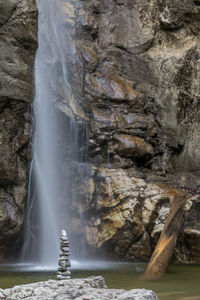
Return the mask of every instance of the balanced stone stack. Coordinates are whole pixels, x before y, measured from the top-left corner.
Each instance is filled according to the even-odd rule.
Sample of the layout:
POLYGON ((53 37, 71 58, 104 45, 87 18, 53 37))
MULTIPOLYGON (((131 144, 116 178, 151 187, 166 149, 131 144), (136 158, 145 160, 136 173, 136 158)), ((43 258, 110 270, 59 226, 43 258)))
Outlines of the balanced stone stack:
POLYGON ((69 276, 71 275, 70 266, 71 266, 69 258, 70 253, 69 248, 69 242, 66 231, 62 229, 61 233, 60 244, 60 248, 61 252, 59 255, 58 266, 59 264, 57 275, 57 279, 60 280, 64 280, 72 278, 69 276))

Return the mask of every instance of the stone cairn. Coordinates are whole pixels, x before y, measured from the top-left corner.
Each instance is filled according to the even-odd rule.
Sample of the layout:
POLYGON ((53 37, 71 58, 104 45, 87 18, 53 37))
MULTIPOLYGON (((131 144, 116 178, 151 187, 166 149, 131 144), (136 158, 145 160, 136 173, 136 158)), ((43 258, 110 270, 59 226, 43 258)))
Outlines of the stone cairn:
POLYGON ((64 230, 61 231, 60 243, 60 247, 61 253, 59 254, 58 265, 59 265, 57 275, 57 280, 63 280, 70 279, 71 272, 70 269, 71 266, 69 258, 70 253, 69 248, 69 242, 66 231, 64 230))

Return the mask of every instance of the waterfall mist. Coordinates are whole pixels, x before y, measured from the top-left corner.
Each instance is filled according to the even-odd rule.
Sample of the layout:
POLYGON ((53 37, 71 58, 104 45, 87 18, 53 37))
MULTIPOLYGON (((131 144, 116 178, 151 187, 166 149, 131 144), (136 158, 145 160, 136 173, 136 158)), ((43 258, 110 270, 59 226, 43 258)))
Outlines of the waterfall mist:
MULTIPOLYGON (((59 249, 59 237, 61 229, 66 229, 70 235, 71 217, 70 207, 74 197, 73 191, 74 173, 76 169, 80 181, 82 176, 86 176, 87 170, 84 163, 85 150, 87 142, 87 131, 84 122, 80 125, 74 117, 73 107, 76 107, 73 97, 73 92, 70 83, 75 66, 74 48, 75 25, 74 18, 76 1, 52 0, 37 0, 37 4, 39 13, 38 32, 38 48, 35 63, 35 98, 33 106, 34 118, 34 131, 31 168, 29 176, 28 199, 24 238, 24 245, 22 253, 22 261, 35 262, 41 265, 48 266, 56 266, 59 249), (71 69, 67 66, 70 60, 71 69)), ((79 256, 76 251, 80 246, 76 246, 76 242, 72 236, 70 236, 70 243, 73 254, 79 256)))

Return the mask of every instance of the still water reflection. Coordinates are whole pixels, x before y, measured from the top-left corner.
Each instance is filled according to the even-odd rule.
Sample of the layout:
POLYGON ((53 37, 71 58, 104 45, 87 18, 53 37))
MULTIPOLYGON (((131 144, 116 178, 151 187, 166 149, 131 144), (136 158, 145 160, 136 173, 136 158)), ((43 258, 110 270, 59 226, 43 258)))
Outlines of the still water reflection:
MULTIPOLYGON (((107 286, 110 288, 121 288, 125 289, 144 288, 151 289, 156 292, 160 300, 200 300, 200 266, 190 265, 174 265, 170 266, 169 271, 162 279, 154 281, 144 281, 140 279, 140 275, 144 272, 145 264, 108 264, 104 263, 99 266, 90 264, 88 270, 84 264, 80 270, 77 266, 72 270, 73 278, 78 277, 84 277, 98 275, 102 275, 106 280, 107 286)), ((5 266, 0 267, 0 288, 7 288, 19 284, 23 284, 51 279, 55 279, 55 271, 19 271, 19 268, 16 268, 5 266)))

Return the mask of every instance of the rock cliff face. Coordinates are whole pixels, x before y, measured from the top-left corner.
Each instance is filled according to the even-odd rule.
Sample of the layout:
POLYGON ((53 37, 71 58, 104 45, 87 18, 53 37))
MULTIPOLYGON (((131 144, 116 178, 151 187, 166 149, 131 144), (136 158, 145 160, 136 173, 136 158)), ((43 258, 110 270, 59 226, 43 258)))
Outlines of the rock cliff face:
POLYGON ((92 247, 102 248, 115 256, 131 260, 149 259, 169 211, 170 200, 177 195, 187 192, 189 199, 186 206, 187 216, 175 254, 176 259, 180 261, 200 262, 198 251, 200 240, 200 211, 199 196, 191 197, 199 192, 199 167, 200 155, 199 132, 199 118, 200 114, 199 103, 200 90, 199 85, 200 52, 199 43, 199 29, 200 9, 199 2, 190 0, 181 1, 155 0, 150 1, 136 0, 89 0, 82 2, 82 8, 78 11, 77 28, 77 46, 84 68, 84 103, 90 115, 89 128, 89 159, 93 175, 88 184, 91 194, 89 202, 84 204, 82 209, 89 218, 86 227, 86 239, 92 247))
POLYGON ((33 65, 36 47, 37 47, 37 12, 34 0, 0 0, 0 260, 9 256, 10 251, 14 250, 17 246, 24 220, 25 199, 27 187, 28 155, 28 146, 30 135, 30 122, 31 118, 30 111, 30 104, 32 100, 33 74, 33 65))
MULTIPOLYGON (((93 144, 92 137, 95 141, 95 144, 101 147, 104 143, 104 155, 109 157, 110 162, 113 166, 127 168, 133 167, 140 176, 150 181, 170 181, 175 184, 198 192, 199 180, 198 165, 199 157, 198 132, 198 99, 199 95, 198 72, 199 63, 198 26, 200 15, 200 8, 198 3, 190 0, 184 1, 156 1, 130 1, 83 1, 83 8, 80 12, 79 21, 78 43, 84 61, 85 71, 85 97, 92 115, 91 132, 91 148, 93 144)), ((98 156, 96 147, 95 157, 99 158, 99 164, 106 162, 102 154, 98 156)))
MULTIPOLYGON (((200 88, 199 84, 200 58, 199 38, 200 2, 191 0, 84 0, 80 1, 76 11, 76 43, 66 59, 70 65, 71 54, 76 59, 76 65, 71 62, 71 80, 75 100, 79 99, 79 106, 74 103, 62 104, 61 109, 70 118, 69 111, 88 121, 89 141, 88 148, 89 176, 85 176, 84 187, 77 187, 78 201, 72 205, 74 218, 73 223, 74 231, 83 233, 88 244, 93 248, 99 248, 116 257, 129 260, 149 260, 170 208, 170 202, 173 197, 187 193, 186 218, 176 250, 175 259, 185 262, 200 262, 199 250, 200 246, 200 198, 198 194, 200 190, 200 149, 199 136, 200 110, 199 106, 200 88), (81 226, 77 210, 85 217, 85 227, 81 226)), ((1 80, 0 101, 1 144, 0 151, 0 199, 1 203, 0 226, 1 256, 3 256, 10 241, 16 240, 20 234, 24 218, 24 198, 26 194, 26 183, 28 159, 27 146, 29 139, 30 118, 29 107, 31 99, 33 63, 36 47, 37 16, 35 2, 31 0, 10 0, 5 2, 0 0, 0 41, 1 45, 0 76, 1 80)), ((66 9, 66 13, 71 14, 73 0, 66 9)))

